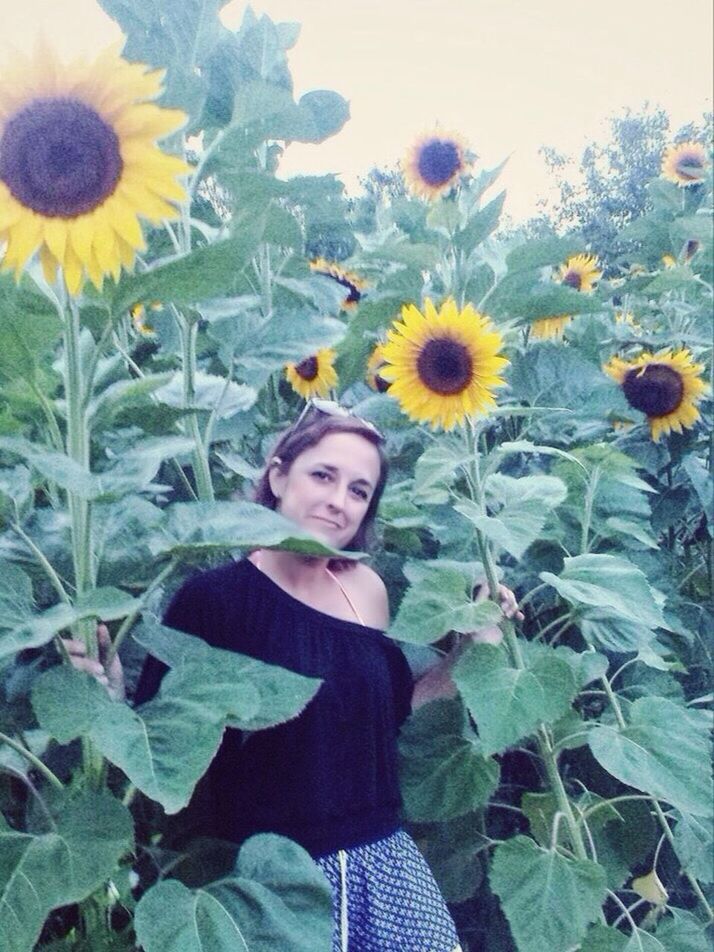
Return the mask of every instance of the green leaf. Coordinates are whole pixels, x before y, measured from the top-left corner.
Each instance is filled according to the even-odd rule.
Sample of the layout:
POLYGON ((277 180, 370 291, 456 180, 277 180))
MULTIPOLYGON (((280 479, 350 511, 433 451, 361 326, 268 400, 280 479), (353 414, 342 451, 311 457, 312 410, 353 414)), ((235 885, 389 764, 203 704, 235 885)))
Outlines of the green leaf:
POLYGON ((32 700, 39 723, 62 744, 81 736, 89 736, 101 753, 125 773, 136 787, 163 806, 168 813, 175 813, 188 803, 195 786, 213 758, 226 725, 249 729, 275 722, 276 708, 296 716, 315 692, 318 682, 262 662, 205 645, 201 663, 188 661, 166 673, 158 696, 134 711, 122 702, 113 701, 95 679, 66 666, 52 669, 36 679, 32 700), (263 693, 255 683, 263 680, 263 693), (72 697, 72 705, 66 705, 66 697, 72 697))
POLYGON ((454 244, 468 254, 495 230, 498 224, 506 197, 505 189, 499 195, 471 217, 465 227, 454 236, 454 244))
POLYGON ((492 541, 517 559, 521 559, 527 549, 539 536, 550 511, 562 503, 566 497, 567 491, 564 483, 556 477, 545 475, 526 476, 515 478, 502 474, 492 474, 484 481, 488 507, 494 515, 485 515, 476 504, 466 499, 453 507, 471 521, 474 526, 492 541))
POLYGON ((588 925, 596 919, 606 895, 605 872, 599 865, 589 860, 575 860, 567 858, 554 851, 541 849, 530 839, 518 834, 495 849, 490 876, 491 887, 499 897, 518 948, 524 952, 564 952, 578 944, 585 935, 588 925))
POLYGON ((133 612, 140 602, 129 595, 115 588, 108 587, 93 590, 74 604, 60 603, 40 613, 16 617, 14 626, 0 634, 0 659, 21 650, 44 645, 57 634, 84 619, 101 619, 105 621, 115 620, 126 616, 133 612))
POLYGON ((98 493, 95 477, 68 456, 21 438, 11 437, 0 437, 0 450, 19 456, 42 476, 63 489, 70 490, 82 498, 89 499, 98 493))
POLYGON ((197 249, 186 255, 172 259, 165 263, 156 265, 150 270, 134 275, 125 275, 120 282, 114 295, 112 305, 114 313, 122 313, 137 302, 158 301, 189 305, 230 293, 237 286, 239 273, 249 261, 258 246, 264 230, 267 211, 236 221, 236 236, 197 249))
MULTIPOLYGON (((255 401, 257 394, 253 388, 216 376, 198 370, 195 375, 195 392, 191 408, 214 413, 217 419, 227 419, 250 408, 255 401)), ((177 373, 154 394, 160 402, 172 407, 183 408, 185 399, 183 374, 177 373)))
POLYGON ((203 502, 175 503, 167 511, 163 543, 155 547, 155 554, 170 554, 183 558, 258 548, 282 548, 305 554, 360 559, 363 554, 356 552, 345 552, 332 548, 276 512, 256 503, 222 501, 210 503, 203 502))
POLYGON ((688 814, 679 814, 674 831, 674 848, 683 869, 691 873, 696 879, 705 884, 714 884, 714 824, 710 818, 706 819, 688 814))
POLYGON ((330 952, 332 930, 332 902, 330 888, 324 876, 305 850, 290 840, 271 834, 262 834, 250 838, 241 848, 232 874, 201 888, 192 890, 175 880, 163 880, 147 891, 138 903, 135 920, 137 938, 145 952, 250 952, 261 949, 285 952, 330 952))
POLYGON ((544 581, 553 586, 564 599, 577 608, 584 605, 604 610, 608 613, 627 620, 653 628, 666 626, 659 603, 643 572, 626 559, 606 554, 588 554, 565 559, 563 571, 559 577, 544 571, 540 576, 544 581))
POLYGON ((506 260, 509 273, 521 271, 534 270, 549 266, 554 267, 565 262, 567 258, 584 250, 582 243, 577 239, 570 237, 550 237, 530 240, 510 251, 506 260))
MULTIPOLYGON (((455 472, 460 466, 469 460, 464 453, 463 447, 450 443, 446 440, 441 440, 428 446, 417 461, 414 472, 414 493, 418 496, 433 499, 435 493, 444 493, 452 483, 455 472)), ((448 502, 448 496, 439 501, 448 502)))
POLYGON ((33 611, 33 601, 32 584, 30 579, 25 572, 12 562, 1 560, 0 565, 0 631, 12 630, 26 622, 27 618, 33 611))
POLYGON ((694 286, 696 282, 696 277, 690 266, 686 265, 678 265, 661 272, 643 288, 643 293, 649 295, 655 295, 670 291, 684 289, 694 286))
POLYGON ((171 374, 167 373, 160 374, 147 374, 140 378, 117 381, 106 388, 90 404, 88 411, 88 418, 92 421, 92 425, 95 430, 101 430, 109 426, 118 414, 129 409, 134 409, 146 406, 150 401, 150 396, 159 388, 166 384, 171 378, 171 374))
POLYGON ((411 584, 403 598, 396 617, 389 631, 391 637, 415 644, 428 644, 438 640, 451 630, 466 633, 487 625, 497 623, 501 617, 500 609, 491 601, 474 602, 470 597, 474 584, 473 567, 467 564, 441 560, 432 562, 410 562, 405 565, 404 572, 411 584))
POLYGON ((420 706, 402 727, 399 740, 400 760, 400 783, 408 818, 415 822, 441 821, 464 815, 486 804, 498 785, 499 767, 495 760, 483 755, 478 737, 469 726, 463 703, 442 698, 420 706))
POLYGON ((42 831, 26 833, 0 829, 0 906, 3 910, 0 920, 0 947, 5 952, 30 952, 34 949, 46 917, 53 909, 81 901, 99 887, 112 875, 121 856, 133 846, 133 825, 129 810, 107 793, 86 792, 69 799, 62 798, 53 808, 42 831))
POLYGON ((557 656, 554 651, 533 653, 526 657, 526 668, 520 669, 512 666, 506 650, 502 645, 474 644, 467 649, 455 665, 452 676, 476 722, 486 753, 498 753, 535 732, 539 724, 556 721, 567 712, 577 691, 576 680, 569 664, 557 656))
POLYGON ((651 645, 655 636, 653 630, 646 625, 620 617, 605 610, 595 609, 586 609, 579 614, 578 625, 583 636, 590 645, 604 650, 627 653, 639 651, 651 645))
MULTIPOLYGON (((671 915, 661 921, 656 931, 656 938, 665 952, 704 952, 710 952, 713 929, 710 923, 706 924, 697 918, 694 913, 677 908, 670 907, 671 915)), ((627 952, 637 952, 634 944, 627 952)))
POLYGON ((18 287, 11 276, 1 275, 0 280, 0 356, 0 381, 33 380, 41 359, 51 354, 60 336, 61 323, 55 307, 48 298, 33 291, 26 285, 18 287))
POLYGON ((709 740, 710 718, 705 712, 686 709, 668 699, 657 697, 645 697, 637 700, 629 707, 626 728, 600 724, 592 728, 589 737, 589 748, 602 767, 622 782, 672 804, 683 812, 702 817, 712 817, 713 810, 710 777, 700 766, 709 761, 709 740))

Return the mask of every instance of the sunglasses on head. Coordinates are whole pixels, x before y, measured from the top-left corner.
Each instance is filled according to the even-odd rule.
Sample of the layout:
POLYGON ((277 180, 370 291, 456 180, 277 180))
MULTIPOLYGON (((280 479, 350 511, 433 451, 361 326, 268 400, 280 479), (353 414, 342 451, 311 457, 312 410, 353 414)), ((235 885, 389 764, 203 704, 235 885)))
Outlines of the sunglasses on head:
POLYGON ((351 418, 376 435, 380 440, 384 441, 384 436, 372 422, 354 414, 350 408, 345 407, 334 401, 316 398, 307 401, 295 424, 296 429, 308 417, 311 410, 330 416, 351 418))

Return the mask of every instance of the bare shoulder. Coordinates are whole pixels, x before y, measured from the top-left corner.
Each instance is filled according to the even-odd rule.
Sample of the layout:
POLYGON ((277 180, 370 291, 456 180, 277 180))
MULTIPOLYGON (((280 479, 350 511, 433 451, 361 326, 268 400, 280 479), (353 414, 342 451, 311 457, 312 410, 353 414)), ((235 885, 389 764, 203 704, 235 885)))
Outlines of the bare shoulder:
POLYGON ((355 568, 342 573, 343 582, 355 601, 366 624, 372 627, 383 629, 389 626, 389 606, 386 586, 380 576, 370 567, 359 562, 355 568))

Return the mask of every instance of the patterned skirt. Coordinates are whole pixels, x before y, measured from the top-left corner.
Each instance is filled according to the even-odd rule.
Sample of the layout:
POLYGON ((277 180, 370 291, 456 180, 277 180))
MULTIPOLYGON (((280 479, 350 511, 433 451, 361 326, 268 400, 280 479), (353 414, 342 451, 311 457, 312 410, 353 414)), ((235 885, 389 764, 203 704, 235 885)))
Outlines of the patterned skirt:
POLYGON ((332 952, 461 952, 455 926, 430 869, 413 840, 405 831, 400 829, 384 838, 364 845, 324 855, 316 859, 333 889, 334 924, 332 952))

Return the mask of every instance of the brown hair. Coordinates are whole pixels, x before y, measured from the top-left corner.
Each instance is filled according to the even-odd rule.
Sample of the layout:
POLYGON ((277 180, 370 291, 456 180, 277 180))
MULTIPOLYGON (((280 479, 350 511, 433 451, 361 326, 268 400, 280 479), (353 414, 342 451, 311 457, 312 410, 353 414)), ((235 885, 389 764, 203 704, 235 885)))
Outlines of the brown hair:
MULTIPOLYGON (((389 464, 384 450, 384 439, 377 431, 368 426, 358 417, 347 415, 332 415, 315 411, 287 429, 280 437, 256 485, 253 499, 258 503, 274 510, 278 510, 278 500, 273 493, 270 485, 269 474, 273 466, 279 466, 281 473, 287 473, 295 459, 305 451, 315 446, 329 433, 354 433, 362 437, 376 447, 380 463, 379 477, 362 522, 355 535, 344 548, 350 551, 369 551, 373 549, 376 541, 375 522, 377 509, 387 481, 389 464), (274 462, 277 456, 279 463, 274 462)), ((340 559, 331 559, 328 566, 339 571, 349 568, 354 568, 357 563, 352 560, 340 559)))

